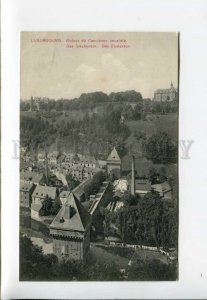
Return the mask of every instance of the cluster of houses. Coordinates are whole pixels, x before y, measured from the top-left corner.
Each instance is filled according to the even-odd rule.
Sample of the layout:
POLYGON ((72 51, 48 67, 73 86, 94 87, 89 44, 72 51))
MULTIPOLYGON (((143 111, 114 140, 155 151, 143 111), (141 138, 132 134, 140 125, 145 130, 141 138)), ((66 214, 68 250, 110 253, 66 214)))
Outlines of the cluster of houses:
MULTIPOLYGON (((66 257, 77 259, 84 259, 87 255, 90 243, 90 229, 92 222, 95 224, 99 217, 98 211, 101 206, 106 206, 111 210, 115 211, 119 209, 124 205, 121 199, 125 190, 129 190, 132 195, 138 194, 142 196, 149 192, 153 189, 158 192, 163 199, 172 199, 172 192, 171 188, 167 182, 152 185, 148 179, 139 179, 135 178, 135 170, 134 159, 132 156, 132 168, 129 177, 124 179, 121 176, 121 160, 115 147, 109 155, 104 164, 97 166, 98 161, 89 157, 79 155, 55 153, 51 153, 42 156, 38 154, 38 160, 45 163, 46 168, 45 172, 39 172, 32 170, 22 170, 20 173, 20 205, 31 209, 31 218, 41 221, 41 211, 43 207, 43 203, 47 199, 54 204, 57 200, 60 204, 60 209, 50 225, 50 233, 53 238, 53 251, 59 258, 66 257), (74 167, 83 168, 89 168, 115 175, 117 179, 114 183, 115 189, 113 195, 109 187, 110 185, 108 181, 103 182, 96 195, 90 195, 90 199, 86 201, 84 188, 90 181, 95 172, 87 176, 81 177, 80 184, 71 191, 64 187, 65 178, 62 170, 65 166, 73 169, 74 167), (48 164, 55 175, 57 180, 62 181, 62 185, 56 186, 55 184, 48 186, 48 164), (60 164, 61 160, 61 167, 58 171, 56 164, 60 164), (118 201, 110 201, 113 196, 118 201)), ((74 172, 73 177, 80 178, 74 172)), ((66 172, 70 169, 65 168, 66 172)))
POLYGON ((56 151, 47 153, 43 152, 39 152, 37 159, 38 163, 45 163, 46 159, 49 167, 52 172, 55 173, 57 172, 62 173, 65 175, 69 174, 75 179, 79 181, 83 181, 89 177, 93 177, 97 172, 101 171, 107 167, 107 160, 99 160, 92 156, 79 154, 67 153, 63 152, 63 153, 56 151))

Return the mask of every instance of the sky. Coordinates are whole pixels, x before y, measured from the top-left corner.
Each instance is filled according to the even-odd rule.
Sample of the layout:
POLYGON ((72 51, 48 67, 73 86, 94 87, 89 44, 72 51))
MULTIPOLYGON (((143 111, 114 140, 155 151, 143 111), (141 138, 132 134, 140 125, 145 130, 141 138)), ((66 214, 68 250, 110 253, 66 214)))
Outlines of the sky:
POLYGON ((21 99, 24 100, 28 99, 32 96, 37 97, 47 97, 55 99, 65 98, 72 99, 79 96, 83 93, 99 91, 107 93, 131 90, 135 90, 141 93, 144 98, 152 98, 155 90, 159 88, 169 88, 172 81, 176 88, 178 84, 178 33, 165 33, 111 32, 21 32, 21 60, 20 64, 21 80, 21 99), (76 45, 96 45, 98 48, 76 48, 76 45), (112 43, 114 45, 127 46, 127 48, 111 48, 112 43), (56 39, 56 42, 51 42, 42 41, 42 39, 56 39), (123 42, 110 42, 110 40, 126 40, 123 42), (102 44, 109 45, 109 48, 102 48, 102 44), (98 41, 94 42, 94 40, 108 40, 103 43, 98 41), (66 47, 73 45, 74 48, 66 47), (58 38, 62 42, 57 42, 58 38), (81 41, 85 38, 85 42, 81 41))

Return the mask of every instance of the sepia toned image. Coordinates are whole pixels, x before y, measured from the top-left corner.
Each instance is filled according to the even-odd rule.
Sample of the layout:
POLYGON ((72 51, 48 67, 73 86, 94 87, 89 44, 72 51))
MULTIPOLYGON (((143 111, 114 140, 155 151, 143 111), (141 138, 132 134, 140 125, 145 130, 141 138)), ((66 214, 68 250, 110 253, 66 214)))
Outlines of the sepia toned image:
POLYGON ((22 32, 20 54, 20 183, 20 240, 19 275, 20 281, 178 281, 178 125, 179 99, 179 34, 172 32, 22 32))

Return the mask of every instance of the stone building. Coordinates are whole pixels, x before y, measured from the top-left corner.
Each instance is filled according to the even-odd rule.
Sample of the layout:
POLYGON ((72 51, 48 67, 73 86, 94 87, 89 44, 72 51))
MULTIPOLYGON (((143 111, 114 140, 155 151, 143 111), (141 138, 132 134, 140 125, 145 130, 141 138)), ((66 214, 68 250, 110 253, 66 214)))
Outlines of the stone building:
POLYGON ((65 203, 60 210, 50 225, 50 234, 53 238, 53 253, 60 259, 64 258, 67 259, 81 260, 85 259, 88 253, 90 246, 90 236, 91 216, 78 200, 75 195, 71 192, 65 203))
POLYGON ((20 206, 29 208, 31 206, 32 198, 32 194, 34 190, 35 187, 36 186, 31 183, 20 183, 20 206))
POLYGON ((121 174, 121 160, 119 156, 115 147, 114 147, 112 151, 109 155, 106 162, 107 168, 107 173, 109 174, 113 174, 118 178, 120 178, 121 174))
POLYGON ((37 171, 22 170, 20 173, 20 183, 32 183, 36 185, 44 185, 46 182, 46 178, 44 174, 45 173, 35 172, 37 171))
POLYGON ((152 100, 157 101, 172 101, 176 99, 178 94, 178 89, 174 88, 173 83, 171 83, 171 87, 168 89, 159 89, 154 92, 154 99, 152 100))

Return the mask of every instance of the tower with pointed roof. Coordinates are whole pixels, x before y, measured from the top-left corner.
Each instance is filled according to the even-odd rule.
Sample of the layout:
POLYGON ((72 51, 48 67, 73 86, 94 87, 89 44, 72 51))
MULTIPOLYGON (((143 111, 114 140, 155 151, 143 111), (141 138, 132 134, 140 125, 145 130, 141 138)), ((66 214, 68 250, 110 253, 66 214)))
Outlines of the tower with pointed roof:
POLYGON ((53 253, 59 258, 71 259, 78 260, 82 260, 86 257, 89 250, 90 244, 90 235, 91 217, 87 210, 85 209, 73 193, 71 192, 68 197, 65 203, 60 210, 50 225, 50 234, 53 238, 53 253))
POLYGON ((114 147, 110 154, 109 155, 106 162, 107 166, 107 170, 108 174, 113 174, 117 177, 120 178, 121 174, 121 160, 119 156, 115 147, 114 147))

